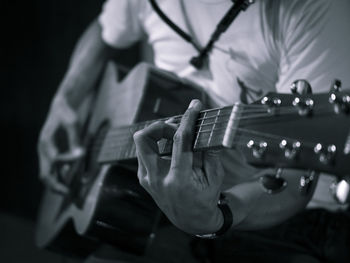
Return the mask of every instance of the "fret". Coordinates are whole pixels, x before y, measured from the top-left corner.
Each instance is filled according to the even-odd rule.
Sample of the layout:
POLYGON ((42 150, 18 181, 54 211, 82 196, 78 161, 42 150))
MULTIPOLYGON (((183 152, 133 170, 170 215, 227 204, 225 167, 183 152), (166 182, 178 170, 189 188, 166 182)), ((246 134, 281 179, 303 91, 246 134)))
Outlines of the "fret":
POLYGON ((209 147, 213 136, 214 130, 216 126, 216 124, 218 121, 218 117, 220 114, 220 109, 219 109, 216 114, 214 123, 211 129, 210 135, 209 138, 207 145, 209 147))
MULTIPOLYGON (((213 138, 215 137, 218 132, 216 129, 218 127, 222 127, 222 125, 218 123, 221 121, 218 116, 221 116, 221 110, 217 109, 212 110, 204 111, 203 116, 200 116, 201 122, 199 126, 200 127, 198 130, 197 141, 194 146, 194 149, 197 150, 208 148, 212 142, 213 138)), ((214 146, 218 146, 220 145, 216 145, 214 146)))
POLYGON ((201 133, 201 132, 203 128, 204 123, 206 120, 207 115, 207 111, 203 112, 205 113, 201 113, 200 112, 198 120, 199 119, 201 119, 201 123, 199 125, 198 131, 196 130, 198 129, 195 129, 198 133, 195 139, 195 142, 193 148, 196 149, 200 140, 202 134, 201 133))

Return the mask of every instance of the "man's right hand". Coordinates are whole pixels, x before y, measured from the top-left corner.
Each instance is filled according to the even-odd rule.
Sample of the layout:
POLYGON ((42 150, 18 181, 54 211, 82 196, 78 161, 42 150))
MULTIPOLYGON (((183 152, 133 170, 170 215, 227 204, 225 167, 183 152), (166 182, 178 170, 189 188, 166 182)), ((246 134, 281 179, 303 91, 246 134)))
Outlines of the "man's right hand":
POLYGON ((84 155, 84 151, 80 144, 78 136, 78 121, 77 112, 68 104, 67 100, 64 96, 56 95, 53 101, 46 121, 41 131, 38 144, 38 148, 40 171, 40 177, 43 181, 46 184, 53 190, 60 193, 67 193, 68 191, 67 187, 58 181, 57 176, 52 171, 52 165, 58 161, 72 161, 80 158, 84 155), (59 127, 64 129, 66 131, 69 148, 69 152, 59 153, 57 146, 54 139, 55 133, 59 127))

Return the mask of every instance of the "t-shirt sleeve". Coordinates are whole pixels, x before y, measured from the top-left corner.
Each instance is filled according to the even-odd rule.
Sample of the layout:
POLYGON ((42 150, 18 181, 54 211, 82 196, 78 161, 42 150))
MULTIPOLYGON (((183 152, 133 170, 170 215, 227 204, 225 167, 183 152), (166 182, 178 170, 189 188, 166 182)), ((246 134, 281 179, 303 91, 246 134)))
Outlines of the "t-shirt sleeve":
POLYGON ((290 1, 288 0, 281 6, 280 17, 279 35, 281 36, 279 45, 280 59, 280 69, 278 82, 276 87, 279 92, 289 92, 289 87, 291 83, 297 79, 305 79, 309 81, 313 89, 313 92, 325 92, 329 90, 334 79, 340 79, 343 83, 344 88, 350 88, 350 53, 349 49, 350 45, 350 0, 318 0, 290 1))
POLYGON ((137 41, 142 37, 143 33, 142 28, 140 22, 140 17, 141 5, 144 0, 107 0, 104 4, 100 15, 98 19, 100 24, 102 28, 102 39, 108 44, 114 47, 118 48, 122 48, 127 47, 137 41))

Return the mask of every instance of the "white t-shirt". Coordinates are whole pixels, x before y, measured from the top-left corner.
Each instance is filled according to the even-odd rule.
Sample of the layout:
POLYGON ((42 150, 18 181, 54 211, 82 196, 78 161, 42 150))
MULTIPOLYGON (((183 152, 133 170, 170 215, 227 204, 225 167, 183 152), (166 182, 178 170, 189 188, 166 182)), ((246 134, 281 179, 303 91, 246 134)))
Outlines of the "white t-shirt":
MULTIPOLYGON (((105 42, 112 46, 120 48, 128 46, 141 38, 146 37, 154 52, 154 63, 160 68, 175 72, 180 76, 193 80, 203 87, 219 106, 231 105, 244 97, 249 102, 256 100, 269 91, 289 93, 290 84, 297 79, 307 79, 313 88, 313 92, 326 92, 335 78, 342 80, 344 87, 350 87, 350 7, 350 0, 258 0, 244 12, 242 12, 215 44, 209 56, 208 68, 198 71, 189 64, 189 60, 198 53, 193 46, 182 38, 163 22, 153 10, 147 0, 107 0, 98 21, 102 26, 102 36, 105 42), (238 79, 248 87, 248 92, 243 95, 238 79)), ((205 46, 217 24, 232 5, 232 0, 156 0, 160 7, 165 14, 182 29, 193 37, 200 46, 205 46)), ((321 177, 318 188, 310 205, 336 207, 328 191, 329 182, 325 183, 327 179, 321 177)), ((253 169, 237 162, 237 177, 245 169, 253 173, 253 169)))

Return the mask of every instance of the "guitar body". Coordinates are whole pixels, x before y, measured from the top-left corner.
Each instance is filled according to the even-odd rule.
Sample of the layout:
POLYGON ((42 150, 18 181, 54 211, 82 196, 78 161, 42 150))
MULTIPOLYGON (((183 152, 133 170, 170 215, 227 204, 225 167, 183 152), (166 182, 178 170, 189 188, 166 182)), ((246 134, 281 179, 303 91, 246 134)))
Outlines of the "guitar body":
POLYGON ((159 219, 160 211, 150 197, 138 183, 136 173, 138 164, 134 161, 103 164, 98 162, 98 151, 94 146, 98 140, 102 140, 110 127, 129 125, 147 120, 156 119, 182 114, 186 109, 190 101, 195 98, 205 101, 205 95, 191 83, 183 80, 167 72, 160 71, 149 65, 140 63, 121 82, 117 67, 111 61, 106 68, 89 122, 87 132, 83 139, 87 153, 83 160, 74 166, 73 172, 67 175, 64 171, 66 166, 59 167, 58 176, 64 181, 69 181, 70 194, 64 196, 47 189, 44 194, 39 214, 36 236, 36 242, 38 246, 51 248, 61 252, 84 256, 93 250, 102 242, 107 242, 134 253, 142 253, 146 247, 149 236, 159 219))

